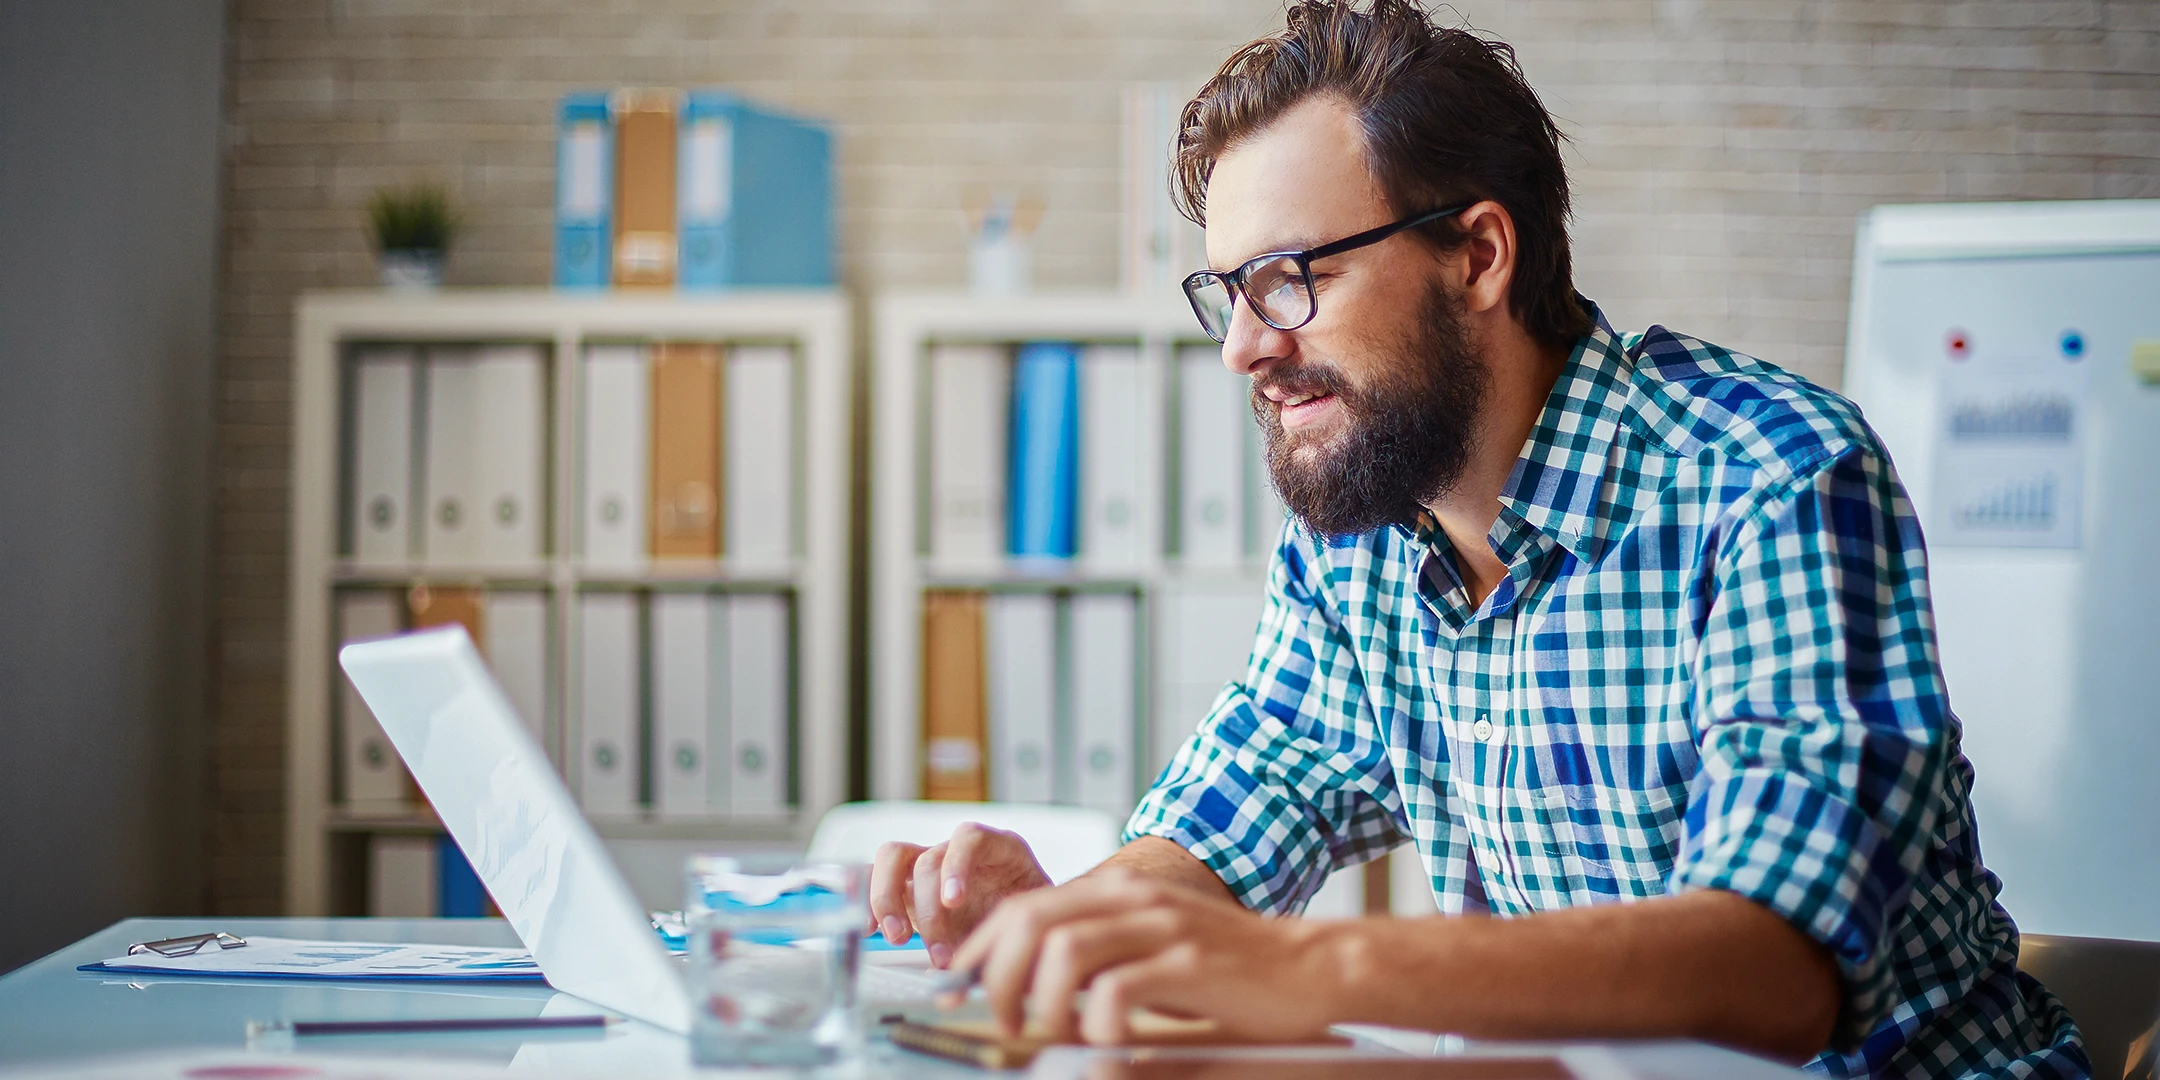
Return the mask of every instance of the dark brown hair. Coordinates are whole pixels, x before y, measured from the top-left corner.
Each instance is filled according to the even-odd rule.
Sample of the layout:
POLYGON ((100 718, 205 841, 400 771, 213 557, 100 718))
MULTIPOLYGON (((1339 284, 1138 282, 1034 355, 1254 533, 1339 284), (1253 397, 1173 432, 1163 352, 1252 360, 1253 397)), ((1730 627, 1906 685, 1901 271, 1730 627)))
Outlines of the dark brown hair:
MULTIPOLYGON (((1336 94, 1353 108, 1364 131, 1368 166, 1394 212, 1405 215, 1488 198, 1505 207, 1515 223, 1518 250, 1509 299, 1510 310, 1535 338, 1552 345, 1568 345, 1590 329, 1590 318, 1575 299, 1566 226, 1571 198, 1559 145, 1564 138, 1521 73, 1510 45, 1467 30, 1442 27, 1409 0, 1371 0, 1367 11, 1354 0, 1308 0, 1289 7, 1284 30, 1238 49, 1183 110, 1172 169, 1172 187, 1182 214, 1204 224, 1207 181, 1220 154, 1310 97, 1336 94)), ((1447 249, 1468 239, 1453 219, 1417 229, 1430 242, 1447 249)))

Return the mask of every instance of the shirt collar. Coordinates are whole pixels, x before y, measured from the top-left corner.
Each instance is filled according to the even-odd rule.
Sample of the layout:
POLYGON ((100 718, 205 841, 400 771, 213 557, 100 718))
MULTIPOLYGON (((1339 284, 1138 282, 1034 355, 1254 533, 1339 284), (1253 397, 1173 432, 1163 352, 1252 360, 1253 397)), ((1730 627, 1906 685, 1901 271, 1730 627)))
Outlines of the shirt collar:
POLYGON ((1592 331, 1578 341, 1522 449, 1500 496, 1503 509, 1587 562, 1593 555, 1598 542, 1598 511, 1611 451, 1620 429, 1634 368, 1608 322, 1594 303, 1584 300, 1594 323, 1592 331))

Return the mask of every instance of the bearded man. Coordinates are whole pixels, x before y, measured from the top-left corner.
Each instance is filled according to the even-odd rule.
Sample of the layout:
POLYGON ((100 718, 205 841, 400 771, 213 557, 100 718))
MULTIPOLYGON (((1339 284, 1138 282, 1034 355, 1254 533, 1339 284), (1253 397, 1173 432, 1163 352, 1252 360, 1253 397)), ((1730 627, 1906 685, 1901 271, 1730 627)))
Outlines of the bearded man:
POLYGON ((999 1022, 1117 1043, 1135 1006, 1215 1019, 1230 1032, 1279 1038, 1355 1021, 1494 1038, 1704 1038, 1848 1076, 2085 1075, 2083 1043, 2054 997, 2016 969, 2017 933, 1980 858, 1964 760, 1937 658, 1921 535, 1887 456, 1852 404, 1772 365, 1659 327, 1624 336, 1572 288, 1561 136, 1502 43, 1441 26, 1403 0, 1293 5, 1284 30, 1239 50, 1183 111, 1174 178, 1187 212, 1204 223, 1210 267, 1184 283, 1200 322, 1251 386, 1274 483, 1294 516, 1273 555, 1264 613, 1245 676, 1226 688, 1130 819, 1124 848, 1094 872, 1054 889, 1019 837, 971 825, 936 847, 886 844, 873 871, 873 916, 895 943, 920 930, 936 963, 978 972, 999 1022), (1425 919, 1291 920, 1330 873, 1407 844, 1425 869, 1442 914, 1425 919))

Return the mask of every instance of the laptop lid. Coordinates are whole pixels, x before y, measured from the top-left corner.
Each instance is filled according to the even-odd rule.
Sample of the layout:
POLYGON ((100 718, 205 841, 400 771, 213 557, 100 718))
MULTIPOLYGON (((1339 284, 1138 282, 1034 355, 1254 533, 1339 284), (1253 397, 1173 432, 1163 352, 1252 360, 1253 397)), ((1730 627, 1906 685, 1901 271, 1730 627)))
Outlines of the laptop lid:
POLYGON ((462 627, 453 626, 345 646, 339 661, 510 924, 556 989, 670 1031, 688 1033, 691 1013, 687 989, 619 870, 550 762, 480 658, 462 627))

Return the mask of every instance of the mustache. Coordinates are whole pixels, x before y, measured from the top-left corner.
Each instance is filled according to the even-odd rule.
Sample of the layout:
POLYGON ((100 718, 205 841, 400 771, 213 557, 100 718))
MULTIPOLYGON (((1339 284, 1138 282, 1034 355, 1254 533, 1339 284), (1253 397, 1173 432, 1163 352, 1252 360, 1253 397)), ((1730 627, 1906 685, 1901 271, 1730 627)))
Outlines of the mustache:
POLYGON ((1301 360, 1271 370, 1263 377, 1254 377, 1251 389, 1255 407, 1279 410, 1279 404, 1266 396, 1273 390, 1286 398, 1300 394, 1331 395, 1347 400, 1354 396, 1354 388, 1340 370, 1328 364, 1301 360))

